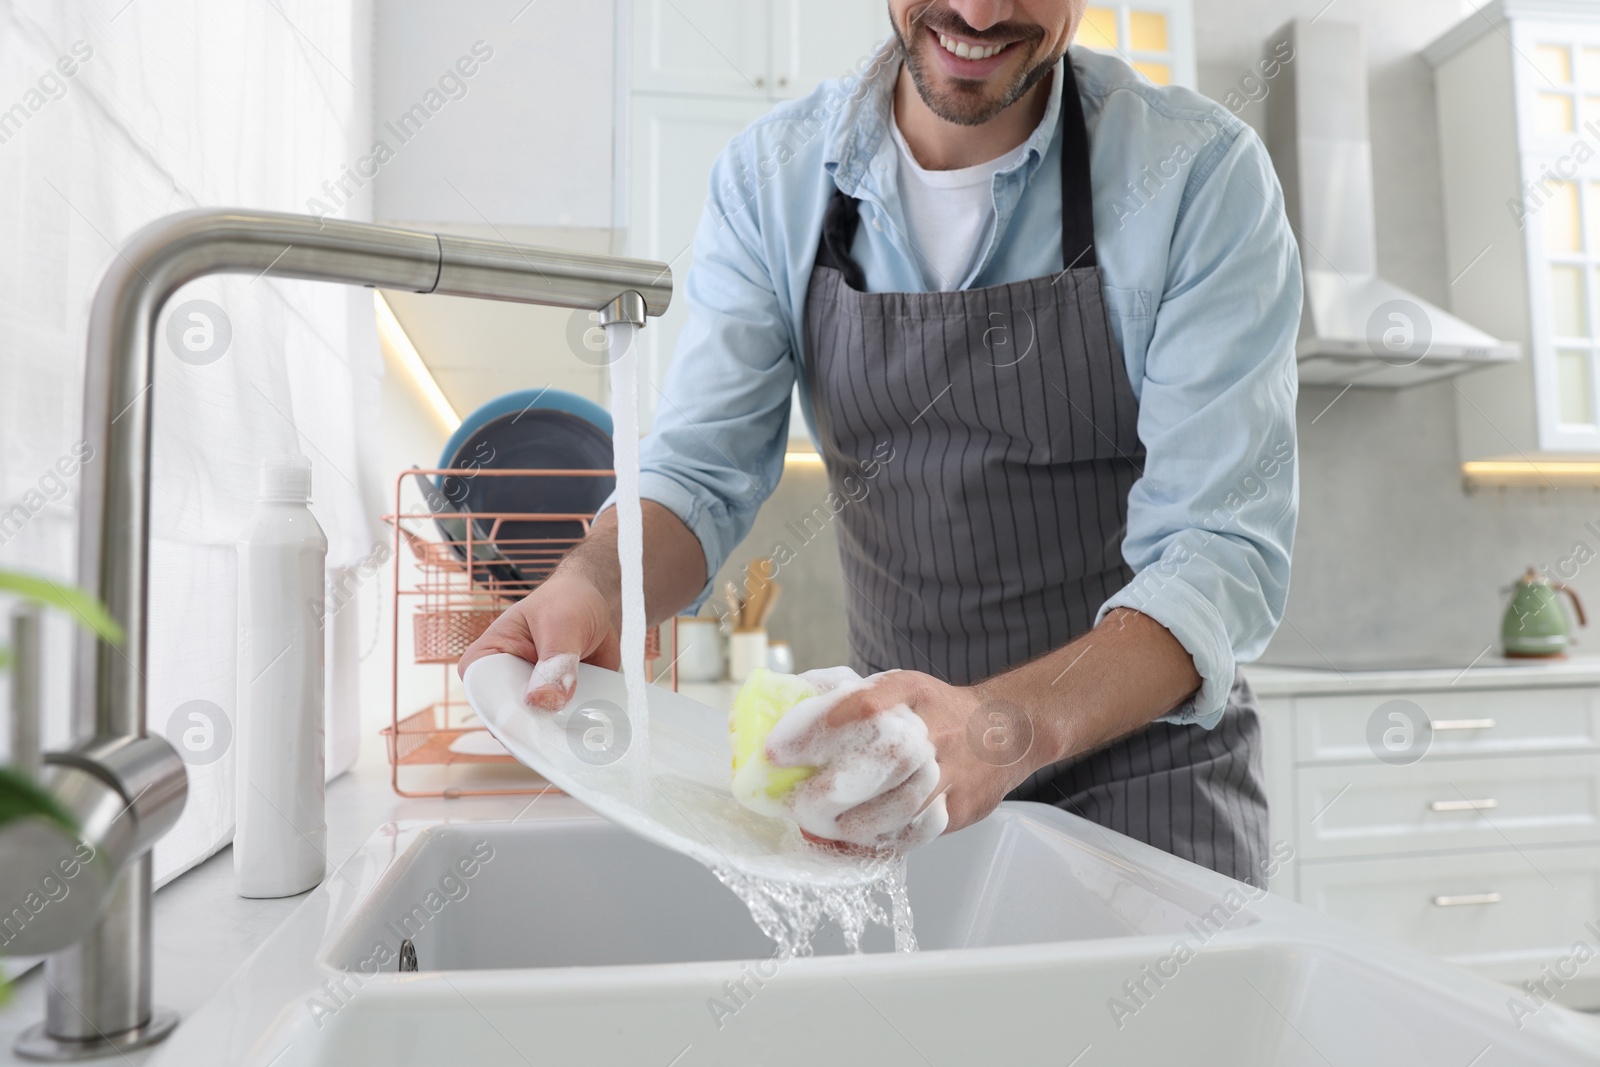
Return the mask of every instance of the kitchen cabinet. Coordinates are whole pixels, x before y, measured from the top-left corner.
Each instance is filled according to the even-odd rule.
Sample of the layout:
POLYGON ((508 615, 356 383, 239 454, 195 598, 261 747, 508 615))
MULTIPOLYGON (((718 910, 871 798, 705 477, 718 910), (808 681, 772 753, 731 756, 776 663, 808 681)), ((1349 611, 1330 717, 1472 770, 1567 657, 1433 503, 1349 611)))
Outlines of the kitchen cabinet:
POLYGON ((633 92, 695 94, 771 101, 805 95, 822 81, 843 76, 867 58, 890 30, 885 5, 854 0, 635 0, 633 7, 633 92))
POLYGON ((632 6, 633 37, 632 90, 638 92, 688 93, 770 99, 769 33, 772 21, 768 3, 748 0, 636 0, 632 6))
MULTIPOLYGON (((1302 873, 1299 902, 1365 930, 1450 959, 1494 979, 1518 986, 1572 953, 1573 944, 1580 939, 1595 947, 1596 938, 1582 924, 1600 913, 1600 846, 1583 845, 1557 848, 1501 848, 1463 854, 1308 865, 1302 873)), ((1569 986, 1557 1000, 1568 1004, 1592 1009, 1600 999, 1595 977, 1580 971, 1576 987, 1569 986)))
MULTIPOLYGON (((1600 952, 1600 935, 1587 927, 1600 913, 1600 658, 1529 665, 1498 661, 1465 670, 1339 672, 1256 667, 1245 671, 1261 702, 1271 841, 1290 845, 1294 858, 1281 867, 1269 888, 1323 912, 1512 984, 1541 979, 1541 968, 1569 955, 1578 940, 1600 952), (1406 737, 1415 751, 1386 747, 1383 737, 1397 707, 1409 715, 1418 708, 1427 725, 1406 737)), ((1564 983, 1556 998, 1570 1006, 1600 1009, 1600 966, 1564 983)))
POLYGON ((1574 840, 1600 840, 1600 760, 1589 754, 1575 756, 1542 754, 1521 757, 1465 760, 1427 760, 1411 766, 1393 766, 1370 760, 1356 765, 1302 766, 1297 773, 1295 806, 1297 854, 1307 860, 1385 854, 1406 854, 1474 848, 1568 843, 1574 840))
POLYGON ((778 98, 802 97, 822 82, 864 69, 877 47, 891 33, 886 4, 845 0, 819 3, 815 0, 772 0, 771 64, 773 93, 778 98))
POLYGON ((1529 358, 1472 375, 1459 383, 1458 418, 1463 460, 1524 459, 1537 452, 1600 453, 1600 157, 1600 7, 1575 4, 1553 5, 1525 0, 1493 0, 1423 51, 1434 67, 1451 299, 1455 312, 1496 336, 1521 343, 1529 358))

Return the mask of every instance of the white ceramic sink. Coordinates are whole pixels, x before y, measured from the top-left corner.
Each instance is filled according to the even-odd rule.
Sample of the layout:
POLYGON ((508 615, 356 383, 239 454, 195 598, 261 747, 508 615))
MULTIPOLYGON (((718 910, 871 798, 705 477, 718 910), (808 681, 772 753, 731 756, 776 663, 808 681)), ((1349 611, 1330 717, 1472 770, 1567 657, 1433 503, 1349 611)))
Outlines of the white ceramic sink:
MULTIPOLYGON (((590 817, 386 826, 271 937, 212 1001, 182 1025, 154 1062, 162 1064, 384 1065, 468 1063, 490 1067, 556 1064, 981 1065, 1009 1063, 1351 1067, 1388 1064, 1489 1067, 1600 1062, 1600 1023, 1550 1005, 1517 1028, 1507 1008, 1509 990, 1425 955, 1373 939, 1277 897, 1255 895, 1244 886, 1050 807, 1009 803, 983 823, 912 853, 908 883, 922 953, 843 956, 836 935, 811 958, 777 962, 740 903, 700 865, 590 817), (420 970, 397 974, 400 938, 413 940, 420 970)), ((886 950, 889 936, 880 929, 867 947, 886 950)))

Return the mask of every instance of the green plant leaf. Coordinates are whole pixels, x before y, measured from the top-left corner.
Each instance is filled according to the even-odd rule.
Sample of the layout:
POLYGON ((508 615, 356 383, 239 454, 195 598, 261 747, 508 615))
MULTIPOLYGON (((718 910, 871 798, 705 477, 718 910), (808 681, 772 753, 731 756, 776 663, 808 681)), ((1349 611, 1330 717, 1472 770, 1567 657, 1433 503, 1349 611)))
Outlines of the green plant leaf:
POLYGON ((69 585, 64 585, 42 575, 0 570, 0 592, 8 592, 58 608, 75 616, 81 625, 113 644, 121 643, 123 636, 121 628, 96 598, 69 585))

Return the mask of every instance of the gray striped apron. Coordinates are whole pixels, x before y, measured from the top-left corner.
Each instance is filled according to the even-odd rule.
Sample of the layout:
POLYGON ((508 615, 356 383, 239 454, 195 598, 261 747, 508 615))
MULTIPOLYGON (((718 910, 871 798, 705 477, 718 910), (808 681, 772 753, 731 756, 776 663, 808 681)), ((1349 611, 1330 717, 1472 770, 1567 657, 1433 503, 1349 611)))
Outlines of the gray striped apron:
MULTIPOLYGON (((1026 281, 954 292, 869 293, 850 251, 859 223, 859 203, 837 189, 828 207, 805 310, 807 369, 822 453, 833 489, 856 499, 836 519, 847 597, 851 666, 865 674, 892 668, 918 669, 956 685, 971 684, 1057 648, 1091 629, 1098 607, 1135 575, 1121 555, 1130 489, 1140 475, 1145 453, 1137 432, 1137 402, 1109 325, 1095 256, 1087 133, 1072 64, 1065 61, 1061 135, 1063 272, 1026 281), (890 454, 865 480, 862 461, 890 454)), ((1259 884, 1268 842, 1257 705, 1243 676, 1236 676, 1227 709, 1216 729, 1156 723, 1093 753, 1039 770, 1011 798, 1048 802, 1235 878, 1259 884)))

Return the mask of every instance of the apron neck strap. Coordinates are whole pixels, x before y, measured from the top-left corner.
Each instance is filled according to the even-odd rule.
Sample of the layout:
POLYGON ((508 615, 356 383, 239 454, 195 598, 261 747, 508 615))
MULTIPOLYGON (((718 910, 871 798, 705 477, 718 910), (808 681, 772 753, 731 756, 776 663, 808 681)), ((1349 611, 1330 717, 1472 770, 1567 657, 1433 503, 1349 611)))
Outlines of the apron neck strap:
POLYGON ((848 287, 859 292, 867 290, 864 272, 852 256, 851 251, 859 223, 859 202, 835 188, 825 211, 822 227, 822 232, 815 264, 820 267, 830 267, 839 271, 848 287))
POLYGON ((1068 51, 1059 64, 1062 78, 1060 145, 1063 268, 1096 267, 1097 261, 1094 240, 1093 202, 1088 135, 1071 55, 1068 51))

